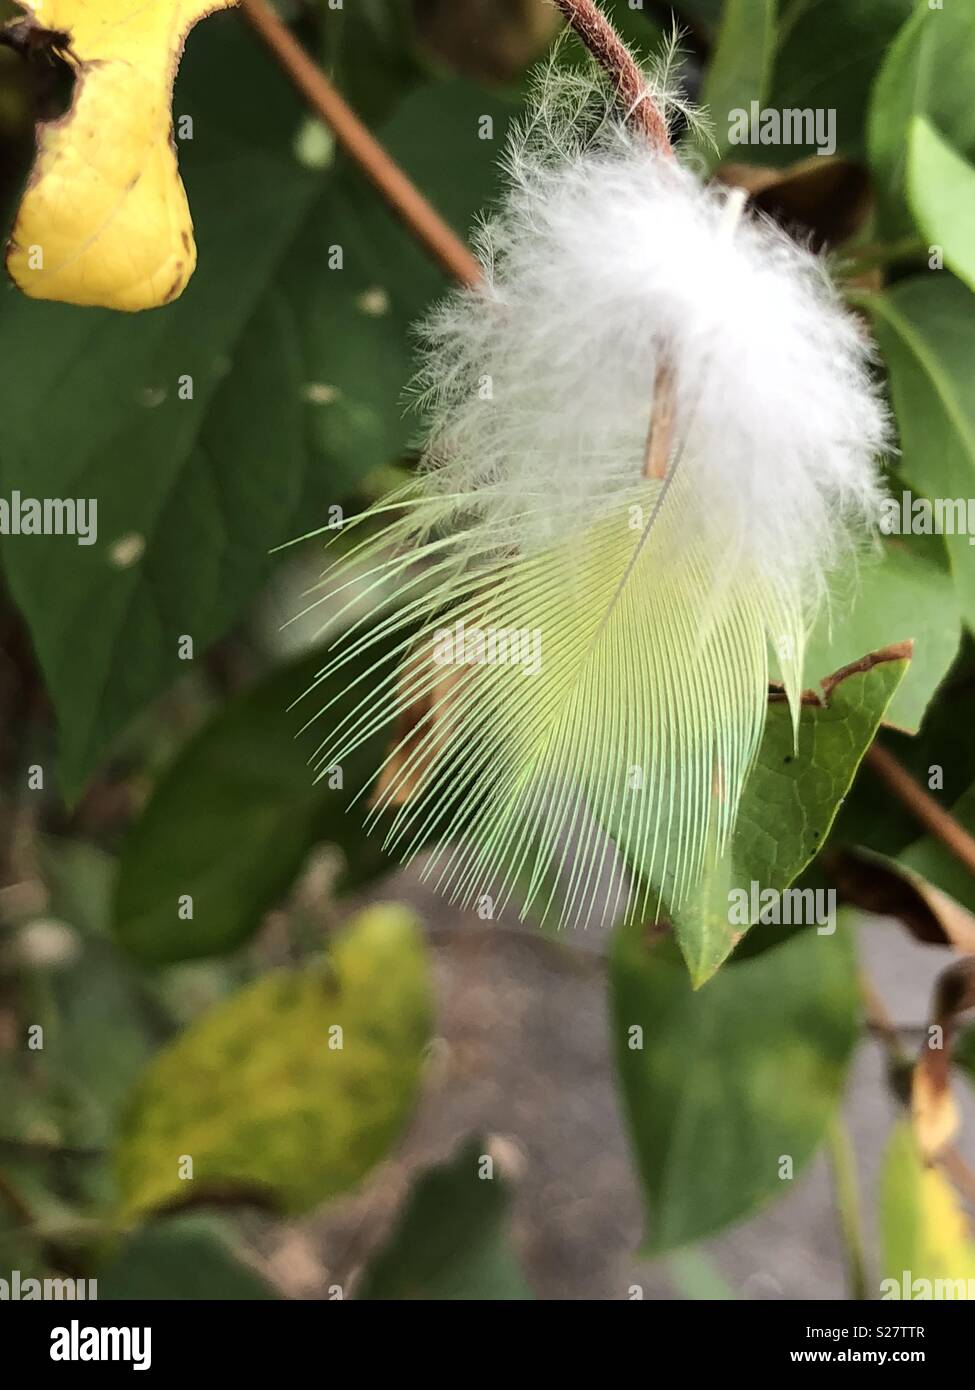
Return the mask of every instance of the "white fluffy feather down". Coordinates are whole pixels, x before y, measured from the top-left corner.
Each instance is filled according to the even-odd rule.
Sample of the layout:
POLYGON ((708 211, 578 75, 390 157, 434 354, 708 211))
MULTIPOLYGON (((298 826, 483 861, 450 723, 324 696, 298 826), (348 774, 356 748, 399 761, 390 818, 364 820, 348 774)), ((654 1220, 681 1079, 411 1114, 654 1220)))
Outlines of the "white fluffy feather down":
POLYGON ((867 340, 836 294, 822 261, 770 223, 746 211, 731 237, 722 226, 725 191, 703 185, 677 161, 655 153, 607 110, 596 86, 551 70, 544 80, 533 113, 508 147, 508 197, 477 240, 486 275, 483 287, 453 293, 424 327, 426 354, 419 385, 433 414, 428 456, 433 492, 478 493, 477 522, 496 529, 497 540, 523 549, 586 527, 640 483, 657 364, 664 350, 675 368, 677 437, 685 443, 679 466, 703 526, 728 546, 728 564, 751 566, 814 604, 824 589, 827 572, 873 532, 881 496, 875 462, 886 441, 886 418, 872 380, 867 340), (597 101, 604 106, 596 133, 581 134, 597 101))

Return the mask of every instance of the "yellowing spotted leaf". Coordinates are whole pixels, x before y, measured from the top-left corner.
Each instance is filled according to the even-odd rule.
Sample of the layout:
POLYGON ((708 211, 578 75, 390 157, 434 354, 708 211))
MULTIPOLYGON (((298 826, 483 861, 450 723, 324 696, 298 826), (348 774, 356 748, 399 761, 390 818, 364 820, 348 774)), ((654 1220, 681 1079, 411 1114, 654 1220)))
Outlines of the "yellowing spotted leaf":
POLYGON ((51 31, 56 50, 75 72, 72 106, 61 119, 39 125, 37 157, 15 221, 6 262, 13 280, 28 296, 131 311, 160 306, 180 296, 194 270, 196 255, 190 211, 178 171, 171 112, 173 85, 186 34, 201 17, 236 0, 40 0, 28 10, 27 26, 51 31))

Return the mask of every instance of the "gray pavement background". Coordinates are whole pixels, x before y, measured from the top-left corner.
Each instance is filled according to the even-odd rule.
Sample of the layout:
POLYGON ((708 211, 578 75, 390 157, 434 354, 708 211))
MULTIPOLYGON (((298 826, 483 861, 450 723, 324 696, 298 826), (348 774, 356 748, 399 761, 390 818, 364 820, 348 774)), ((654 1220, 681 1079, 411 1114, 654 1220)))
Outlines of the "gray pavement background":
MULTIPOLYGON (((690 1296, 700 1285, 684 1283, 682 1262, 640 1260, 641 1206, 608 1048, 605 981, 599 932, 576 933, 577 949, 554 947, 536 932, 457 915, 410 873, 402 873, 376 895, 414 903, 428 923, 436 967, 439 1007, 437 1037, 425 1094, 405 1142, 359 1193, 333 1206, 311 1231, 289 1233, 272 1263, 280 1280, 295 1294, 321 1297, 331 1282, 351 1287, 370 1250, 382 1239, 417 1172, 443 1159, 470 1133, 482 1133, 514 1189, 510 1237, 536 1294, 545 1299, 626 1299, 636 1283, 648 1300, 690 1296)), ((701 1248, 739 1298, 845 1298, 844 1266, 826 1161, 822 1153, 778 1201, 701 1248)), ((916 945, 897 924, 866 918, 860 932, 863 965, 897 1023, 923 1024, 934 977, 951 958, 951 951, 916 945)), ((884 1082, 884 1061, 879 1043, 865 1039, 852 1067, 845 1108, 858 1163, 865 1222, 873 1240, 879 1162, 896 1111, 884 1082)), ((975 1112, 968 1096, 961 1148, 970 1152, 975 1132, 975 1112)))

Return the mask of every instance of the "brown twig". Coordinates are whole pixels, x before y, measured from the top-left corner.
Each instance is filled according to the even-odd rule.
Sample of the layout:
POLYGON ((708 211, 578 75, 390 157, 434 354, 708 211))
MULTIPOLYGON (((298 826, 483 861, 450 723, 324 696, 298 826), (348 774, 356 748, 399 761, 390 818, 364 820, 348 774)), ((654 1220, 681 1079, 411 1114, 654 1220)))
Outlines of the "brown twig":
POLYGON ((482 278, 481 268, 475 256, 393 160, 347 104, 341 95, 280 19, 263 0, 240 0, 240 7, 249 23, 317 116, 330 127, 339 146, 356 162, 403 222, 450 276, 465 285, 476 285, 482 278))
POLYGON ((870 979, 865 973, 861 972, 859 978, 860 993, 869 1030, 884 1044, 890 1059, 899 1068, 912 1065, 912 1059, 903 1047, 900 1036, 900 1031, 889 1012, 884 1001, 877 992, 870 979))
POLYGON ((958 1149, 956 1145, 949 1145, 939 1160, 939 1164, 958 1190, 973 1207, 975 1207, 975 1173, 958 1149))
POLYGON ((657 368, 654 381, 650 423, 648 429, 645 450, 643 476, 649 480, 664 480, 667 474, 671 452, 675 419, 675 379, 672 365, 667 357, 663 355, 657 368))
POLYGON ((878 743, 873 743, 867 752, 865 761, 915 819, 920 824, 941 842, 970 873, 975 874, 975 839, 956 818, 922 788, 896 758, 878 743))
MULTIPOLYGON (((250 25, 317 116, 328 125, 341 149, 358 165, 411 232, 448 274, 465 286, 480 284, 482 273, 479 261, 379 143, 265 0, 240 0, 240 8, 250 25)), ((644 132, 653 146, 664 154, 673 154, 666 125, 634 59, 592 0, 555 0, 556 4, 613 82, 619 103, 631 125, 644 132)))
POLYGON ((593 0, 553 0, 557 7, 613 83, 619 104, 629 124, 635 129, 642 130, 651 144, 661 153, 672 156, 672 148, 666 124, 647 86, 642 73, 627 48, 593 0))

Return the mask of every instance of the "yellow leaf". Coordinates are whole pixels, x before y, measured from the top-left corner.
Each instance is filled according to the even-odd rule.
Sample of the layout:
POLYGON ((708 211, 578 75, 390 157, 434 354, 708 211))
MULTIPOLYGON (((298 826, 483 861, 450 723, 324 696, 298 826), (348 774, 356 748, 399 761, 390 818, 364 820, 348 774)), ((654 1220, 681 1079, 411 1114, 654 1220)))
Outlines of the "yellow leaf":
POLYGON ((881 1226, 883 1238, 883 1275, 880 1295, 885 1298, 932 1299, 971 1299, 975 1294, 975 1246, 966 1216, 954 1189, 940 1168, 925 1163, 909 1124, 902 1124, 894 1130, 885 1159, 881 1189, 881 1226))
POLYGON ((180 296, 195 268, 196 254, 190 210, 178 171, 171 116, 173 85, 185 37, 194 24, 208 13, 233 4, 236 0, 41 0, 27 11, 36 25, 63 36, 56 49, 75 72, 72 107, 63 118, 39 126, 35 163, 14 226, 7 256, 8 271, 20 289, 31 297, 132 311, 163 305, 180 296))
POLYGON ((926 1161, 932 1161, 941 1155, 957 1134, 961 1122, 958 1108, 951 1091, 947 1069, 943 1064, 933 1068, 926 1063, 932 1055, 926 1047, 914 1070, 912 1082, 911 1109, 916 1138, 922 1155, 926 1161))

